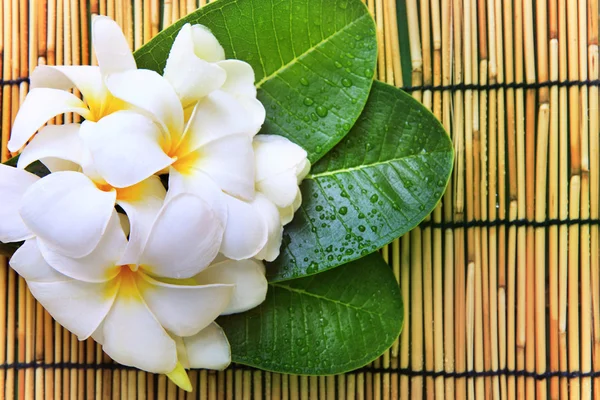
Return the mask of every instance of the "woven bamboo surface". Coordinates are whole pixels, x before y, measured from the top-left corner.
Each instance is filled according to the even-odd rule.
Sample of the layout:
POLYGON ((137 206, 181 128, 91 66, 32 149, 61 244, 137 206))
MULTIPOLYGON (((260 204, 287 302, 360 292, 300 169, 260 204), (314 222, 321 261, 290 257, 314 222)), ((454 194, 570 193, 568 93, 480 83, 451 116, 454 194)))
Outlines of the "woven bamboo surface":
MULTIPOLYGON (((382 250, 399 280, 407 314, 401 339, 377 361, 356 372, 333 377, 305 377, 281 375, 234 366, 223 372, 192 371, 191 377, 195 390, 191 395, 178 390, 164 378, 113 364, 92 340, 81 342, 54 322, 28 292, 25 282, 0 261, 0 398, 113 399, 253 398, 304 399, 491 398, 495 399, 600 398, 600 216, 598 0, 397 0, 368 0, 367 5, 375 17, 379 39, 378 79, 406 88, 438 116, 452 136, 456 151, 455 172, 442 204, 423 225, 382 250)), ((91 14, 108 14, 121 25, 133 48, 139 47, 161 29, 204 3, 193 0, 0 0, 0 41, 2 160, 10 156, 5 147, 15 115, 28 90, 28 76, 37 64, 91 64, 89 25, 91 14)))

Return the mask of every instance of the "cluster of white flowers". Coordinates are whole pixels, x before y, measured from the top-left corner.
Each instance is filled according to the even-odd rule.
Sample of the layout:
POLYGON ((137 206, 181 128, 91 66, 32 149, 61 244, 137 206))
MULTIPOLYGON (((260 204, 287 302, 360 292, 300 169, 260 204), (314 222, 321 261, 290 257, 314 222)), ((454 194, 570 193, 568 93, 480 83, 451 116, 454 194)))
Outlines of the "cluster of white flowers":
POLYGON ((22 149, 17 168, 0 165, 0 242, 26 241, 13 256, 9 264, 26 279, 32 293, 59 323, 83 340, 92 336, 116 362, 157 373, 164 373, 184 389, 191 389, 185 368, 224 369, 230 362, 230 347, 222 330, 214 321, 217 316, 245 311, 263 302, 267 289, 263 260, 271 261, 278 256, 284 225, 290 222, 301 201, 299 184, 310 168, 305 151, 282 136, 256 135, 265 119, 265 109, 256 98, 253 69, 245 62, 225 59, 224 50, 210 31, 201 25, 183 25, 172 47, 163 74, 137 68, 131 52, 117 24, 104 16, 93 20, 93 42, 99 66, 40 66, 31 75, 31 89, 15 120, 8 148, 14 152, 22 149), (68 112, 82 115, 83 124, 45 125, 52 117, 68 112), (42 179, 24 169, 38 159, 52 172, 42 179), (158 175, 168 175, 168 191, 158 175), (72 93, 74 87, 81 93, 83 100, 72 93))

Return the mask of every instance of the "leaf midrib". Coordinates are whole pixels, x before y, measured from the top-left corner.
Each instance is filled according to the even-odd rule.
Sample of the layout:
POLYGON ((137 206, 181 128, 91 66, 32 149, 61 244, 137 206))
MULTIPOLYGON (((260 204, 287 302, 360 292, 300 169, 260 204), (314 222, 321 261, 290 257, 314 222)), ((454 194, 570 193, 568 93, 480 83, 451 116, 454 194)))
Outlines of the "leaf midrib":
POLYGON ((311 47, 306 51, 290 60, 287 64, 281 66, 281 67, 270 74, 264 77, 259 81, 255 85, 257 89, 261 87, 264 83, 270 80, 295 64, 307 56, 322 45, 332 39, 337 35, 345 31, 363 19, 371 16, 367 13, 364 13, 363 15, 353 21, 331 35, 325 38, 321 41, 315 45, 311 47))
POLYGON ((269 285, 300 294, 305 295, 336 304, 362 312, 379 317, 383 320, 384 313, 380 314, 375 312, 370 311, 366 309, 355 306, 348 303, 344 303, 340 301, 338 301, 313 293, 309 292, 305 290, 295 288, 274 282, 269 282, 269 285))
POLYGON ((391 159, 368 164, 364 164, 354 167, 333 170, 314 174, 310 174, 305 177, 305 180, 340 174, 341 173, 347 173, 355 171, 359 171, 363 169, 374 167, 381 165, 390 164, 395 161, 407 160, 419 157, 420 156, 427 155, 427 156, 431 155, 447 153, 447 151, 436 151, 420 154, 413 154, 409 156, 391 159))

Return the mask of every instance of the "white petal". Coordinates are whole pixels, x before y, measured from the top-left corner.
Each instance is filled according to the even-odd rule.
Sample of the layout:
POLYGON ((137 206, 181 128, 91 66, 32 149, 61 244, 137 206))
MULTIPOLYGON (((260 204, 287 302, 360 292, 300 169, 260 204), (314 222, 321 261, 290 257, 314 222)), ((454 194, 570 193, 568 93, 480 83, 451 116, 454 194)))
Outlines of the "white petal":
POLYGON ((65 256, 50 247, 46 246, 42 240, 37 241, 39 246, 45 260, 55 269, 61 273, 74 279, 89 282, 104 282, 113 278, 119 273, 119 261, 123 254, 127 245, 127 241, 121 226, 119 218, 116 211, 113 211, 110 221, 100 241, 95 249, 89 254, 80 258, 73 258, 65 256))
POLYGON ((291 205, 287 207, 279 209, 281 222, 284 226, 292 221, 295 213, 301 205, 302 199, 301 191, 298 190, 296 197, 291 205))
POLYGON ((81 171, 81 166, 73 162, 51 157, 40 160, 44 165, 51 173, 63 171, 81 171))
POLYGON ((214 321, 226 308, 230 301, 234 289, 233 285, 223 284, 185 286, 176 284, 171 284, 159 282, 141 273, 142 279, 138 279, 138 288, 141 294, 149 308, 164 328, 175 335, 184 336, 194 335, 214 321))
POLYGON ((170 335, 175 342, 176 344, 178 361, 181 363, 184 368, 188 369, 190 368, 186 347, 185 349, 185 344, 182 337, 171 334, 170 335))
POLYGON ((225 81, 226 77, 226 73, 224 69, 215 64, 210 63, 198 57, 194 52, 194 45, 192 32, 192 28, 189 24, 185 24, 178 34, 171 48, 163 75, 171 84, 177 93, 184 108, 196 102, 213 91, 221 87, 225 81))
POLYGON ((266 119, 266 111, 263 105, 260 101, 255 98, 249 97, 238 97, 238 100, 242 106, 245 110, 247 115, 251 118, 251 122, 248 129, 248 134, 253 137, 259 132, 266 119))
POLYGON ((218 66, 225 70, 227 79, 221 89, 236 96, 256 97, 257 92, 254 84, 255 76, 253 69, 248 63, 238 60, 225 60, 217 63, 218 66))
POLYGON ((167 167, 174 161, 165 154, 161 145, 163 141, 161 132, 157 125, 149 119, 140 114, 129 111, 119 111, 103 118, 95 124, 86 124, 82 127, 81 134, 83 141, 90 151, 93 159, 94 166, 98 172, 110 185, 120 188, 131 186, 136 184, 167 167))
POLYGON ((107 17, 101 16, 94 16, 92 22, 92 42, 99 66, 104 76, 113 73, 136 69, 136 64, 126 39, 117 23, 107 17))
POLYGON ((245 134, 249 136, 253 136, 254 122, 241 103, 232 95, 219 90, 213 92, 198 103, 195 108, 186 128, 186 132, 180 150, 180 154, 188 153, 197 149, 201 146, 209 142, 225 136, 236 134, 245 134))
POLYGON ((183 108, 175 91, 168 81, 157 73, 149 70, 133 70, 111 75, 107 78, 106 83, 110 91, 114 96, 123 100, 135 106, 149 114, 161 124, 165 131, 169 132, 174 143, 178 143, 183 130, 183 108))
POLYGON ((183 337, 186 348, 190 367, 193 368, 201 368, 219 370, 223 370, 227 368, 231 361, 231 353, 229 343, 224 332, 216 323, 213 323, 192 337, 183 337))
POLYGON ((138 368, 152 373, 167 373, 172 371, 177 363, 176 344, 163 328, 144 302, 138 291, 134 280, 133 273, 123 273, 118 294, 112 307, 105 319, 101 337, 103 341, 103 349, 112 359, 121 364, 138 368))
POLYGON ((39 177, 26 171, 2 164, 0 164, 0 190, 2 202, 0 209, 0 241, 5 243, 16 242, 30 238, 33 234, 23 221, 19 213, 23 195, 32 184, 39 180, 39 177))
POLYGON ((100 240, 113 213, 116 196, 115 191, 105 192, 97 188, 91 180, 81 173, 66 171, 51 174, 33 184, 24 194, 20 211, 21 216, 28 227, 47 244, 64 254, 73 257, 82 257, 89 254, 96 246, 100 240))
POLYGON ((201 171, 193 171, 190 173, 182 174, 172 166, 169 173, 169 188, 166 201, 168 201, 175 196, 182 193, 186 193, 193 194, 199 197, 207 203, 221 223, 222 226, 226 226, 228 213, 227 212, 227 206, 222 198, 224 195, 220 188, 214 182, 214 181, 201 171))
POLYGON ((225 59, 225 55, 224 50, 216 38, 208 28, 199 24, 197 24, 192 26, 193 39, 195 48, 195 52, 198 57, 209 62, 217 62, 225 59))
POLYGON ((127 214, 129 223, 131 229, 127 249, 120 262, 122 264, 136 264, 143 246, 150 232, 152 226, 162 206, 167 192, 158 176, 151 176, 151 177, 131 187, 123 189, 119 189, 117 193, 117 204, 121 206, 127 214))
POLYGON ((260 193, 257 193, 252 205, 255 209, 263 218, 268 228, 268 238, 265 245, 255 257, 261 260, 272 261, 276 259, 279 254, 282 241, 283 231, 283 226, 281 222, 278 208, 268 199, 260 193))
POLYGON ((254 155, 250 138, 246 135, 230 135, 213 141, 201 147, 198 151, 197 161, 192 168, 200 170, 210 177, 223 191, 233 196, 246 200, 251 200, 254 196, 254 155))
POLYGON ((253 140, 256 162, 256 181, 259 182, 264 179, 277 175, 285 171, 291 170, 297 175, 303 172, 306 165, 307 154, 306 151, 286 138, 276 135, 257 135, 253 140))
POLYGON ((14 122, 11 137, 8 143, 8 148, 11 152, 15 152, 25 145, 38 129, 42 127, 47 121, 56 116, 64 113, 73 112, 79 114, 85 118, 89 115, 89 110, 84 102, 69 92, 57 89, 45 88, 37 88, 30 91, 26 97, 18 112, 14 122))
POLYGON ((18 160, 18 168, 25 168, 36 160, 40 160, 43 162, 48 158, 69 161, 76 164, 81 164, 83 155, 83 145, 79 136, 80 124, 66 124, 64 125, 49 125, 41 129, 29 144, 25 147, 18 160))
POLYGON ((255 260, 250 259, 238 261, 229 260, 214 264, 196 276, 195 279, 200 285, 213 284, 231 284, 235 285, 232 298, 227 308, 221 315, 231 314, 243 312, 251 309, 261 304, 265 299, 268 287, 268 285, 265 275, 265 267, 263 263, 255 260))
POLYGON ((161 210, 153 226, 139 261, 140 265, 154 276, 179 279, 185 279, 193 276, 209 265, 218 253, 223 234, 223 228, 219 221, 206 202, 196 196, 188 194, 182 194, 172 198, 161 210))
POLYGON ((34 282, 47 282, 66 281, 71 279, 60 273, 53 268, 45 261, 39 248, 36 237, 28 240, 13 254, 10 260, 10 266, 29 283, 34 282))
POLYGON ((262 180, 256 183, 256 190, 262 193, 271 201, 279 207, 284 208, 289 206, 293 203, 299 189, 296 176, 292 170, 289 170, 262 180))
POLYGON ((87 104, 94 108, 94 106, 99 108, 106 99, 108 92, 103 82, 99 67, 93 66, 49 66, 43 65, 35 68, 31 76, 31 88, 52 88, 64 90, 69 90, 75 86, 81 92, 87 104))
POLYGON ((79 340, 85 340, 95 331, 107 314, 113 303, 118 287, 113 280, 102 283, 91 283, 74 280, 51 282, 27 282, 32 294, 52 316, 57 322, 73 333, 78 336, 79 340))
POLYGON ((251 204, 225 194, 223 198, 228 207, 228 221, 223 238, 223 242, 220 251, 224 255, 231 259, 238 260, 250 258, 254 256, 263 248, 267 241, 268 229, 263 217, 253 208, 251 204))

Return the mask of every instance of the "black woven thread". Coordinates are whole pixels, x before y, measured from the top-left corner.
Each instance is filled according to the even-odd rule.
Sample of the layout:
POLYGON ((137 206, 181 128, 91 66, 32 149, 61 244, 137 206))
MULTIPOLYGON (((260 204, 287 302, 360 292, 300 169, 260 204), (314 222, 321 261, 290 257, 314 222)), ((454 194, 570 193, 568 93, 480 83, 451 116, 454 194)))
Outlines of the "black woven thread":
POLYGON ((600 225, 600 219, 568 219, 564 220, 556 219, 550 219, 542 221, 535 221, 524 219, 512 220, 499 219, 495 220, 477 220, 454 222, 435 222, 432 220, 422 222, 419 226, 422 228, 427 228, 450 229, 479 227, 488 228, 504 226, 507 227, 523 227, 546 228, 554 226, 588 225, 600 225))
MULTIPOLYGON (((515 370, 503 369, 499 370, 452 372, 442 371, 432 371, 428 370, 418 371, 403 368, 397 369, 390 369, 370 367, 363 367, 345 374, 375 373, 396 374, 413 377, 448 378, 460 379, 461 378, 473 378, 503 376, 510 376, 532 378, 539 380, 543 380, 553 378, 595 378, 600 377, 600 371, 580 372, 582 371, 551 371, 543 373, 539 373, 523 370, 515 370)), ((50 363, 43 363, 30 362, 26 363, 22 363, 0 364, 0 369, 5 370, 12 369, 17 370, 32 369, 71 369, 100 370, 118 371, 127 370, 138 370, 135 368, 111 363, 89 364, 74 363, 68 362, 50 363)), ((240 365, 232 365, 229 369, 235 371, 259 371, 258 369, 240 365)))
MULTIPOLYGON (((430 85, 410 86, 400 87, 405 91, 410 92, 427 90, 434 91, 458 91, 471 90, 482 91, 502 89, 538 89, 548 87, 567 87, 600 86, 600 80, 579 80, 557 81, 550 81, 530 83, 520 82, 522 83, 511 82, 507 83, 481 84, 467 84, 463 83, 446 85, 430 85)), ((29 82, 29 77, 22 77, 10 80, 0 80, 0 86, 19 84, 25 82, 29 82)))

